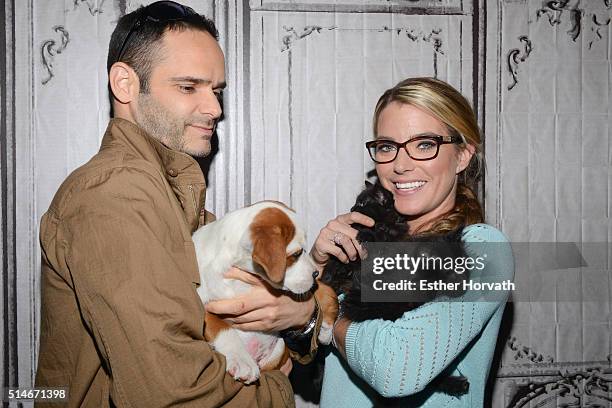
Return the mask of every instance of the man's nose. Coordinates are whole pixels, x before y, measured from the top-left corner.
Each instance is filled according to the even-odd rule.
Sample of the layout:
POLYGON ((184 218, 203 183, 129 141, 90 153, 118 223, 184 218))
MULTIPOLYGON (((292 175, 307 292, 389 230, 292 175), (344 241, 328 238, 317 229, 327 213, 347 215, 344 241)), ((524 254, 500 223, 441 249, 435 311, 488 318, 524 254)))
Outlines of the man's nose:
POLYGON ((222 112, 221 100, 220 96, 211 91, 212 92, 207 92, 200 102, 199 110, 201 114, 210 115, 213 119, 217 119, 221 116, 222 112))

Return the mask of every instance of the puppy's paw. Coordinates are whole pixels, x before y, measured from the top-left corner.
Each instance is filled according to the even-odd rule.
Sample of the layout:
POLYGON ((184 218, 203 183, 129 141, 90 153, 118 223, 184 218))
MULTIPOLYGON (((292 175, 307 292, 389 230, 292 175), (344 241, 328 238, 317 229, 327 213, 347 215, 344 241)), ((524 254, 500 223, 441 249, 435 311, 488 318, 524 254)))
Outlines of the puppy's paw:
POLYGON ((327 345, 331 343, 333 334, 333 323, 331 324, 325 321, 323 321, 319 332, 318 339, 321 344, 327 345))
POLYGON ((259 378, 260 374, 259 366, 250 355, 244 355, 241 353, 230 353, 225 355, 226 356, 227 372, 234 377, 234 379, 241 381, 247 384, 253 383, 255 381, 259 378))
POLYGON ((226 371, 236 379, 244 382, 248 384, 258 380, 260 373, 259 368, 257 363, 247 350, 239 335, 237 330, 233 329, 229 329, 219 332, 211 344, 216 351, 224 355, 226 359, 226 371))

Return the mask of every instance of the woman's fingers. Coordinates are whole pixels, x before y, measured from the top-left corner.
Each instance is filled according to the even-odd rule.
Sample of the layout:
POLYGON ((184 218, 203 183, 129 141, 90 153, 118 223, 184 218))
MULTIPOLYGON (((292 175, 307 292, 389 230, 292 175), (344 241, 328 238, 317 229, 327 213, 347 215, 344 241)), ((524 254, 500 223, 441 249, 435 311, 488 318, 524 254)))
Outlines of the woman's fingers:
POLYGON ((328 227, 333 233, 331 240, 337 245, 342 247, 351 260, 356 260, 358 255, 360 259, 364 259, 367 254, 357 239, 358 231, 349 224, 355 224, 355 223, 370 227, 374 225, 374 220, 366 215, 356 212, 352 212, 347 214, 343 214, 328 223, 328 227))
POLYGON ((366 215, 356 212, 350 212, 352 213, 342 214, 329 222, 320 232, 311 252, 311 255, 317 264, 321 266, 326 264, 331 254, 344 263, 361 258, 366 257, 366 252, 357 240, 357 230, 350 225, 355 223, 370 227, 374 225, 374 220, 366 215))

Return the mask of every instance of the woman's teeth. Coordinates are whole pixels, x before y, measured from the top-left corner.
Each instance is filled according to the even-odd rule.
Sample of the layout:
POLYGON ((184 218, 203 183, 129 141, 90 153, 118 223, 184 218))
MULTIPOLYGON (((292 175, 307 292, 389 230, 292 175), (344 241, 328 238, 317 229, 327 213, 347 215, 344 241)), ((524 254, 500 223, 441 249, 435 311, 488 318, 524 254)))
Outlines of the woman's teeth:
POLYGON ((424 181, 414 181, 416 182, 402 183, 395 183, 396 188, 399 190, 412 190, 418 188, 422 186, 427 183, 424 181))

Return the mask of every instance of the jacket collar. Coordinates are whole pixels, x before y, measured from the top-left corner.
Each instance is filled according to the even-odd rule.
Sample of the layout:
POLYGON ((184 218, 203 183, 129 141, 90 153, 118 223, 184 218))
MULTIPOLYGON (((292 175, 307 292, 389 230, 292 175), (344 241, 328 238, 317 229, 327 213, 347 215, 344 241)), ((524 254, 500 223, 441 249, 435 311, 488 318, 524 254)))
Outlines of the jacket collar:
POLYGON ((101 150, 112 145, 117 143, 129 148, 134 154, 148 161, 156 163, 163 169, 167 177, 170 181, 180 174, 184 182, 204 183, 204 179, 201 169, 195 159, 187 154, 170 149, 157 140, 150 136, 143 130, 135 124, 127 120, 119 118, 113 118, 110 122, 103 138, 101 146, 101 150))
MULTIPOLYGON (((205 194, 205 181, 201 168, 195 159, 187 154, 170 149, 154 138, 150 136, 137 125, 127 120, 119 118, 112 118, 103 137, 100 150, 118 145, 127 150, 136 157, 144 159, 160 169, 185 209, 184 202, 187 188, 196 189, 191 194, 196 198, 196 212, 204 208, 205 194)), ((198 221, 193 219, 191 211, 186 212, 187 223, 198 226, 198 221)))

